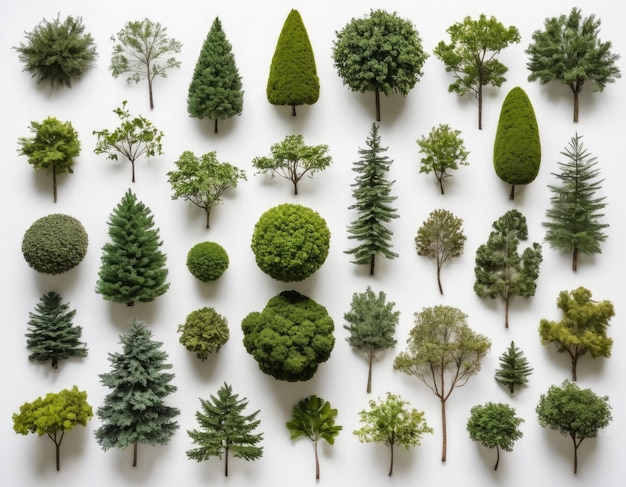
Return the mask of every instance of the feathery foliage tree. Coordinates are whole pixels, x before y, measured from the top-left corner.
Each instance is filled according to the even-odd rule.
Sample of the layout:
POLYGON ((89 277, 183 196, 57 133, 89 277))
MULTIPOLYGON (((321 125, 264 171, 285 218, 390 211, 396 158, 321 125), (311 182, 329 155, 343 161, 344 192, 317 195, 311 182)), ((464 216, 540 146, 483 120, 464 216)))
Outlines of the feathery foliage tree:
POLYGON ((511 394, 513 394, 516 386, 521 386, 527 384, 528 380, 528 376, 532 373, 533 369, 528 364, 528 362, 522 351, 515 345, 514 341, 511 341, 510 346, 499 358, 500 365, 495 374, 495 380, 508 388, 511 394))
POLYGON ((187 350, 196 354, 197 358, 203 361, 207 359, 211 353, 217 353, 220 349, 229 339, 229 330, 226 318, 218 313, 211 307, 204 307, 188 314, 184 324, 178 326, 178 332, 181 333, 179 341, 187 350))

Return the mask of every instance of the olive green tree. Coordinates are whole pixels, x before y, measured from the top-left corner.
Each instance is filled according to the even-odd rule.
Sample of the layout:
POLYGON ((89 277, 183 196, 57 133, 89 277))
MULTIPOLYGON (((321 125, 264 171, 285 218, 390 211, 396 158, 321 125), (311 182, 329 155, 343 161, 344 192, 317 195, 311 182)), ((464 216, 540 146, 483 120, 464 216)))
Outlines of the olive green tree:
POLYGON ((179 342, 189 351, 196 354, 197 358, 204 361, 208 358, 211 353, 217 353, 220 349, 228 340, 230 335, 227 321, 225 317, 221 315, 212 307, 204 307, 188 314, 185 320, 184 324, 178 326, 178 333, 180 333, 179 342))
POLYGON ((186 265, 192 275, 203 282, 209 282, 219 279, 229 266, 229 258, 227 252, 222 246, 215 242, 200 242, 192 247, 187 254, 186 265))

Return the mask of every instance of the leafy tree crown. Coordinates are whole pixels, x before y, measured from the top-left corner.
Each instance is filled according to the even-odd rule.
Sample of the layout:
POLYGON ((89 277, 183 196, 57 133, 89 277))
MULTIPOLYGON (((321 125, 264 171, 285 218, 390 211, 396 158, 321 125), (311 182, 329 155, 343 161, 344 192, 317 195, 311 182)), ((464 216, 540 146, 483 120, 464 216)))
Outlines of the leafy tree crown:
POLYGON ((220 245, 214 242, 202 242, 193 246, 188 252, 186 263, 188 268, 192 275, 203 282, 215 281, 222 276, 229 264, 229 259, 226 250, 220 245))
POLYGON ((229 340, 229 330, 226 318, 218 313, 213 307, 204 307, 188 314, 184 324, 178 326, 178 331, 180 334, 179 342, 189 351, 195 353, 198 358, 203 361, 207 359, 211 353, 216 353, 229 340))

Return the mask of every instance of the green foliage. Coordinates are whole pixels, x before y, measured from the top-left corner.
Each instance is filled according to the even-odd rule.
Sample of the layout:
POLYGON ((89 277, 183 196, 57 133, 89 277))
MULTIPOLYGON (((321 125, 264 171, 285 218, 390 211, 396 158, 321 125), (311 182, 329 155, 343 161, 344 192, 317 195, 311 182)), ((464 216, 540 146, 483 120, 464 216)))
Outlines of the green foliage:
POLYGON ((336 32, 336 38, 333 44, 333 61, 338 74, 352 91, 364 92, 374 92, 376 97, 376 120, 380 122, 379 94, 399 93, 406 96, 421 77, 423 64, 429 55, 423 50, 421 38, 411 21, 379 9, 370 11, 370 15, 357 19, 353 18, 341 31, 336 32))
POLYGON ((542 249, 539 243, 534 242, 531 247, 527 247, 520 256, 518 249, 520 242, 528 239, 528 229, 525 217, 518 211, 514 209, 507 212, 492 224, 493 230, 490 234, 486 244, 479 246, 476 253, 474 291, 481 298, 502 298, 505 303, 505 327, 508 328, 508 313, 510 301, 513 296, 529 297, 534 296, 536 289, 536 281, 539 275, 539 267, 542 260, 542 249))
POLYGON ((501 109, 494 145, 494 168, 497 175, 501 180, 511 185, 510 200, 514 199, 515 186, 528 184, 535 180, 539 171, 541 159, 541 146, 537 122, 532 104, 524 90, 519 87, 515 87, 507 94, 501 109))
POLYGON ((599 302, 592 300, 592 293, 582 286, 572 291, 561 291, 556 302, 558 308, 565 314, 560 321, 556 321, 545 319, 540 319, 539 332, 542 344, 555 344, 559 353, 567 352, 571 359, 572 369, 572 380, 577 381, 577 365, 579 358, 589 353, 592 358, 605 357, 610 358, 613 340, 606 335, 610 320, 615 314, 614 306, 611 301, 605 300, 599 302))
POLYGON ((155 229, 151 210, 134 195, 129 189, 111 214, 108 222, 110 242, 105 243, 102 250, 99 278, 96 284, 96 293, 100 294, 107 300, 126 304, 132 306, 136 300, 143 302, 150 302, 167 291, 170 284, 165 282, 167 277, 166 256, 160 249, 162 242, 159 238, 159 228, 155 229))
POLYGON ((388 475, 391 476, 393 472, 394 446, 398 445, 407 450, 420 444, 422 435, 433 432, 432 428, 428 427, 424 417, 424 413, 413 408, 409 408, 409 401, 402 400, 400 396, 387 392, 386 400, 377 402, 369 400, 369 410, 363 410, 359 411, 360 422, 364 426, 352 432, 362 442, 369 442, 380 443, 390 447, 390 466, 388 475))
POLYGON ((105 398, 102 406, 96 412, 102 424, 95 432, 95 438, 104 451, 113 447, 121 449, 133 445, 133 466, 137 465, 137 444, 162 445, 167 444, 178 427, 178 423, 173 419, 181 413, 178 409, 167 405, 165 399, 178 388, 170 383, 174 377, 174 373, 166 372, 173 367, 167 361, 168 355, 162 348, 163 343, 152 340, 152 334, 141 321, 134 319, 130 324, 127 332, 119 336, 123 351, 109 354, 111 371, 99 375, 102 385, 112 390, 105 398))
POLYGON ((332 158, 328 154, 328 145, 308 146, 304 144, 304 139, 302 135, 287 135, 283 141, 273 144, 270 149, 273 156, 269 157, 255 157, 252 162, 253 167, 257 170, 257 174, 270 174, 272 178, 277 175, 292 182, 294 189, 294 194, 298 195, 298 183, 305 174, 311 178, 315 173, 325 170, 332 162, 332 158))
POLYGON ((415 239, 416 248, 418 255, 429 257, 435 259, 437 268, 437 280, 440 294, 443 294, 440 275, 443 264, 452 258, 458 257, 463 253, 466 237, 463 232, 463 220, 455 216, 449 211, 442 209, 438 209, 431 212, 428 218, 418 230, 415 239))
POLYGON ((578 257, 579 253, 590 255, 601 253, 600 245, 608 236, 602 230, 610 225, 598 221, 605 215, 599 212, 606 206, 605 197, 595 197, 595 193, 600 189, 603 180, 597 179, 601 170, 595 166, 599 163, 597 159, 589 153, 580 140, 581 136, 576 134, 561 154, 567 158, 567 162, 558 162, 560 172, 552 174, 559 180, 560 186, 548 185, 552 193, 551 206, 545 213, 549 221, 542 224, 547 228, 545 239, 551 247, 563 252, 569 252, 573 253, 572 262, 572 269, 577 271, 578 257))
POLYGON ((260 269, 274 279, 284 282, 301 281, 315 273, 324 263, 328 254, 330 243, 330 232, 324 219, 316 211, 301 205, 285 203, 267 210, 259 219, 255 225, 251 243, 251 248, 255 255, 256 262, 260 269))
POLYGON ((63 214, 56 213, 39 218, 25 232, 22 242, 22 253, 29 266, 38 272, 52 275, 61 274, 74 268, 82 261, 86 254, 88 246, 88 236, 82 224, 76 218, 63 214))
POLYGON ((27 349, 29 353, 29 360, 35 360, 41 362, 46 362, 50 361, 53 368, 58 368, 58 362, 72 357, 85 357, 87 353, 86 343, 81 342, 82 327, 73 325, 73 320, 76 310, 69 310, 69 303, 63 303, 61 296, 52 290, 41 297, 33 312, 29 312, 28 330, 26 334, 27 340, 27 349))
POLYGON ((202 242, 193 246, 188 252, 187 257, 186 264, 192 275, 203 282, 215 281, 220 277, 228 267, 229 263, 228 254, 222 246, 214 242, 202 242))
POLYGON ((31 137, 19 137, 18 142, 21 147, 17 152, 21 155, 27 155, 29 164, 35 169, 45 169, 52 172, 53 182, 53 201, 57 202, 57 174, 73 173, 74 158, 80 154, 80 143, 77 133, 70 122, 62 122, 53 117, 47 117, 43 122, 31 122, 30 131, 35 135, 31 137))
POLYGON ((579 8, 573 6, 569 14, 546 18, 544 22, 544 30, 536 30, 532 36, 533 41, 526 50, 529 57, 527 67, 531 73, 528 78, 529 81, 539 80, 542 85, 552 81, 557 81, 570 88, 574 96, 574 122, 578 122, 579 108, 579 95, 586 81, 594 81, 594 91, 602 91, 606 85, 621 77, 619 67, 615 64, 621 56, 611 53, 612 42, 602 42, 599 38, 601 21, 593 15, 583 18, 579 8))
POLYGON ((583 440, 587 438, 596 438, 599 431, 607 426, 612 421, 611 409, 608 396, 599 396, 589 389, 580 389, 576 384, 565 380, 560 387, 554 385, 549 388, 546 394, 542 394, 536 408, 538 419, 540 426, 549 428, 559 432, 564 436, 569 436, 572 440, 574 448, 574 473, 577 473, 578 455, 578 449, 583 440))
POLYGON ((384 224, 398 217, 397 210, 390 205, 397 197, 391 195, 391 187, 395 181, 390 181, 386 179, 390 166, 393 161, 383 154, 389 148, 380 146, 380 137, 378 133, 378 125, 372 124, 371 130, 366 142, 368 149, 359 148, 360 159, 353 164, 353 170, 356 174, 355 182, 351 184, 353 197, 357 201, 347 209, 357 210, 358 216, 348 227, 348 239, 357 239, 360 244, 344 252, 355 256, 351 263, 359 265, 369 264, 369 274, 374 275, 375 259, 378 254, 389 259, 395 259, 399 255, 391 250, 392 246, 390 242, 393 232, 384 224))
POLYGON ((243 342, 245 349, 257 362, 261 371, 277 379, 291 382, 306 381, 312 378, 317 370, 319 364, 325 362, 330 357, 335 341, 333 334, 335 324, 325 308, 311 299, 294 291, 284 291, 269 300, 263 311, 250 313, 242 320, 243 342))
POLYGON ((512 340, 507 350, 499 357, 500 367, 496 370, 495 379, 497 382, 508 387, 512 395, 516 386, 521 386, 527 384, 528 380, 528 376, 532 373, 533 369, 529 367, 528 362, 523 353, 512 340))
POLYGON ((181 52, 182 44, 174 39, 167 37, 167 28, 162 26, 159 22, 154 22, 147 18, 141 21, 129 21, 124 26, 111 40, 115 42, 112 55, 110 69, 114 78, 127 74, 127 83, 137 83, 144 79, 148 81, 150 108, 154 109, 153 94, 153 82, 156 77, 166 77, 169 69, 180 67, 180 62, 173 56, 181 52))
POLYGON ((97 53, 92 34, 84 34, 85 27, 82 22, 82 17, 67 16, 62 22, 58 14, 55 20, 51 21, 44 19, 29 32, 25 32, 26 41, 14 48, 19 54, 19 59, 24 65, 24 71, 30 73, 32 78, 37 78, 37 83, 48 82, 53 88, 58 86, 71 88, 72 81, 80 79, 87 70, 93 66, 97 53))
POLYGON ((188 91, 187 104, 187 109, 190 116, 201 119, 207 118, 215 120, 214 133, 218 133, 218 120, 224 120, 241 114, 243 107, 243 93, 241 78, 235 60, 231 45, 222 29, 221 21, 216 17, 204 42, 199 55, 188 91))
POLYGON ((296 106, 305 104, 311 105, 318 101, 320 87, 313 50, 304 24, 298 10, 292 9, 286 19, 280 33, 270 67, 269 77, 266 90, 268 101, 274 105, 286 105, 292 107, 292 116, 296 115, 296 106))
POLYGON ((478 99, 478 128, 482 130, 482 112, 483 86, 500 87, 507 79, 503 76, 509 69, 496 58, 500 51, 515 43, 519 43, 521 39, 518 29, 513 26, 506 27, 493 16, 488 18, 482 13, 476 21, 467 16, 463 21, 451 25, 447 30, 450 37, 450 44, 440 41, 434 50, 434 54, 444 63, 447 72, 454 73, 454 82, 448 86, 448 92, 455 92, 462 96, 468 94, 478 99))
POLYGON ((247 461, 260 459, 263 454, 263 447, 259 445, 263 437, 262 433, 257 434, 253 433, 261 422, 256 418, 260 410, 248 415, 242 414, 248 405, 247 398, 239 399, 238 394, 233 394, 231 385, 225 384, 218 390, 217 397, 212 395, 209 400, 200 399, 202 410, 196 412, 196 417, 201 429, 189 430, 187 432, 193 443, 199 446, 186 452, 188 458, 200 462, 215 456, 220 458, 225 457, 225 476, 228 476, 229 452, 236 458, 241 458, 247 461))
POLYGON ((394 310, 395 302, 387 302, 385 293, 381 291, 376 295, 369 286, 364 293, 353 293, 350 311, 344 313, 343 318, 350 324, 343 326, 350 334, 346 339, 350 346, 364 353, 368 361, 368 368, 367 393, 371 393, 372 366, 374 358, 381 352, 396 345, 395 333, 399 321, 400 311, 394 310))
POLYGON ((344 427, 335 424, 338 413, 337 409, 332 408, 329 402, 315 395, 312 395, 300 401, 293 407, 291 420, 286 423, 287 428, 290 433, 290 439, 296 439, 302 437, 308 438, 313 442, 315 455, 316 477, 318 481, 320 477, 320 473, 318 453, 318 444, 320 440, 324 440, 331 445, 333 445, 336 437, 344 427))
POLYGON ((178 326, 178 331, 181 335, 178 341, 189 351, 196 354, 197 358, 203 361, 207 359, 211 353, 215 353, 229 340, 229 330, 226 318, 216 312, 214 308, 210 307, 204 307, 188 314, 184 324, 178 326))
POLYGON ((93 417, 92 407, 87 403, 87 392, 78 390, 77 386, 73 386, 72 389, 64 389, 56 393, 49 393, 43 398, 39 397, 31 403, 27 402, 21 405, 19 413, 13 413, 12 418, 14 431, 19 434, 26 435, 30 433, 35 433, 39 436, 47 435, 55 444, 56 456, 56 471, 60 470, 60 446, 66 432, 70 431, 77 425, 86 426, 87 422, 93 417))

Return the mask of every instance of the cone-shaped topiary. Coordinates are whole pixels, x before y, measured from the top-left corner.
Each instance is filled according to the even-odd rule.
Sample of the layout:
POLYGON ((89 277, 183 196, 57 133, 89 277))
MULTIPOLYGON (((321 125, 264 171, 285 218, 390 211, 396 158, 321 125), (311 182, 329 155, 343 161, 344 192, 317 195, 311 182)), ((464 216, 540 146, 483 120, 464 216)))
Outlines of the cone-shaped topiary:
POLYGON ((217 280, 224 272, 228 268, 229 260, 227 253, 222 246, 214 242, 202 242, 193 246, 188 253, 186 263, 189 270, 196 278, 204 282, 213 281, 217 280))

